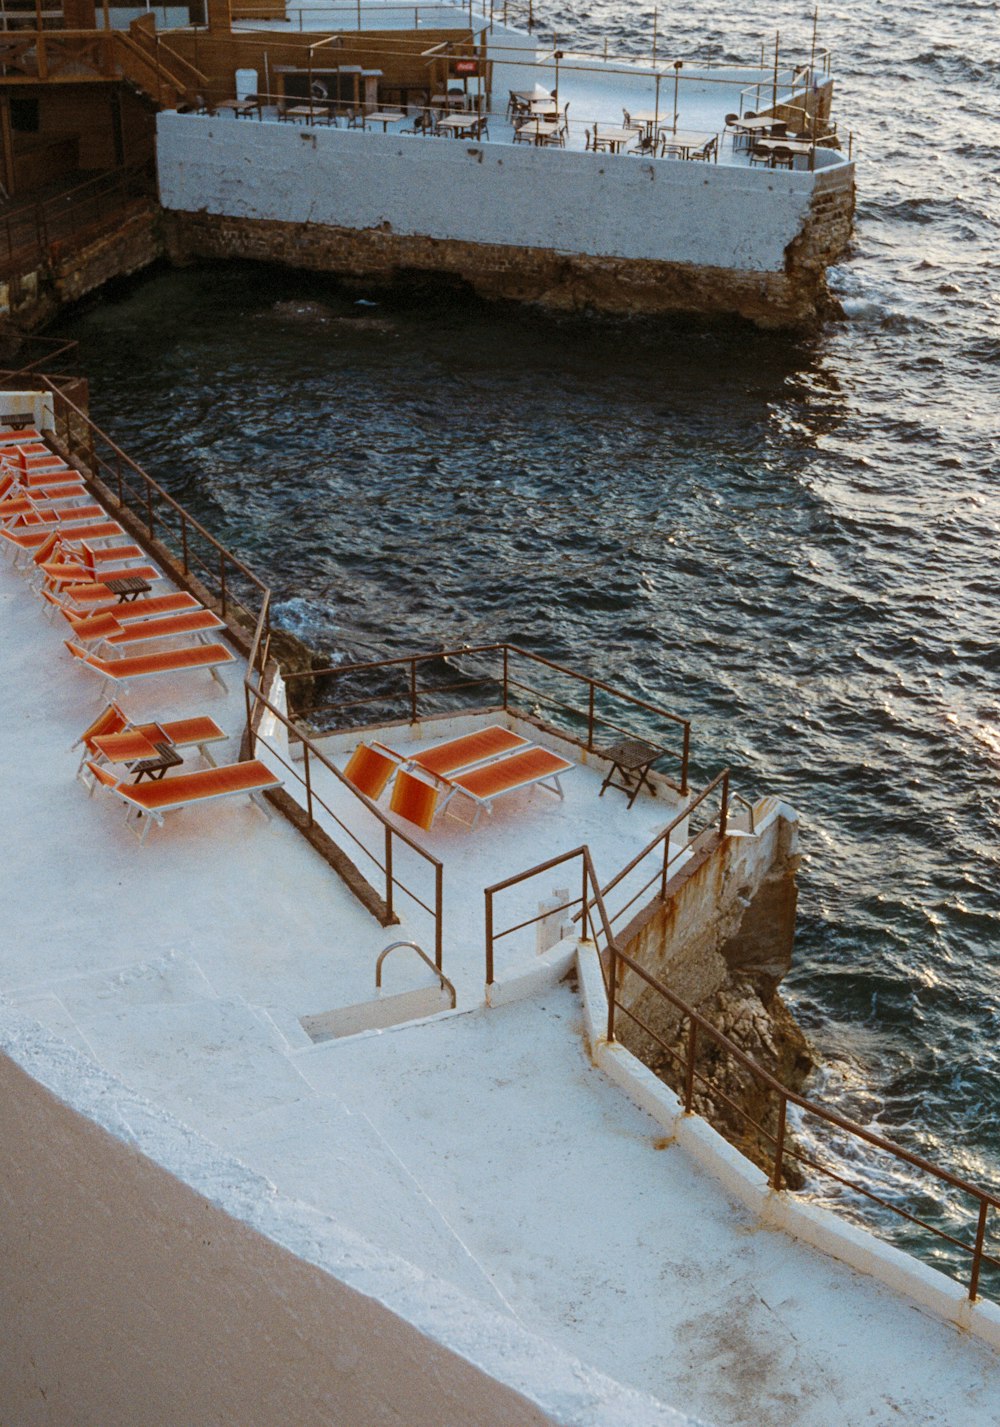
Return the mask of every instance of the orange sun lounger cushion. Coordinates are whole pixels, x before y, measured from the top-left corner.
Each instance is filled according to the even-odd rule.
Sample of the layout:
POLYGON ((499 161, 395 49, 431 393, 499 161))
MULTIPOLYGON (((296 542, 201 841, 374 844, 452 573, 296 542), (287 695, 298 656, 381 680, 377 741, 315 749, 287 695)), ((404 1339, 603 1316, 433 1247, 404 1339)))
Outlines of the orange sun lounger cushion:
POLYGON ((355 749, 344 770, 346 778, 362 793, 373 801, 377 801, 396 769, 398 764, 391 758, 379 750, 362 743, 355 749))
POLYGON ((499 725, 492 725, 425 750, 410 757, 407 761, 436 775, 446 775, 504 755, 528 744, 528 739, 499 725))
POLYGON ((397 773, 390 802, 390 810, 425 830, 429 830, 432 825, 437 807, 438 793, 436 788, 401 768, 397 773))
POLYGON ((256 760, 201 770, 139 785, 128 785, 119 781, 105 768, 91 761, 88 765, 96 781, 125 802, 141 824, 141 841, 145 838, 152 821, 162 825, 164 813, 192 805, 243 794, 251 797, 264 812, 268 811, 259 797, 264 791, 282 786, 281 780, 262 763, 256 760))

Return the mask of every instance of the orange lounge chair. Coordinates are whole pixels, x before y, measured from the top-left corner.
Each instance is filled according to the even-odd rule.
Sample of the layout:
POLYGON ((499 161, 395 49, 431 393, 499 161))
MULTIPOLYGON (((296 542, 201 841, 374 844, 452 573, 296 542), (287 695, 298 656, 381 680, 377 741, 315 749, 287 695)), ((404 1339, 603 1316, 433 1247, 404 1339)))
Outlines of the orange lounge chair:
POLYGON ((491 725, 458 738, 436 745, 406 759, 407 766, 415 766, 433 774, 445 776, 492 761, 529 746, 528 739, 500 725, 491 725))
POLYGON ((472 825, 476 825, 484 807, 491 815, 493 802, 502 795, 538 784, 564 798, 559 776, 575 767, 572 762, 544 748, 529 745, 526 749, 503 759, 444 780, 449 785, 450 791, 442 807, 446 806, 457 792, 471 800, 476 805, 472 825))
POLYGON ((141 578, 149 582, 156 581, 163 578, 160 572, 150 566, 135 565, 104 567, 95 572, 80 564, 55 561, 40 564, 39 568, 44 574, 44 583, 46 587, 60 589, 66 586, 71 588, 93 577, 96 572, 99 576, 99 581, 106 589, 106 582, 131 577, 141 578))
POLYGON ((121 626, 168 614, 196 611, 204 608, 195 597, 182 590, 159 596, 149 596, 125 603, 114 600, 83 611, 73 609, 67 604, 63 604, 53 595, 46 593, 46 599, 59 610, 74 630, 91 618, 111 612, 121 626))
POLYGON ((183 774, 140 785, 127 785, 117 780, 107 769, 92 761, 88 765, 96 781, 127 804, 126 821, 134 814, 132 820, 138 830, 141 823, 140 842, 144 841, 150 827, 154 822, 162 826, 165 813, 194 805, 239 795, 248 796, 270 819, 270 814, 262 797, 263 792, 280 787, 283 782, 260 761, 249 761, 183 774))
POLYGON ((437 810, 438 790, 431 784, 401 768, 397 771, 390 802, 390 811, 426 830, 430 830, 437 810))
POLYGON ((384 750, 379 746, 370 746, 362 743, 355 749, 344 770, 345 776, 351 784, 372 801, 377 801, 398 767, 398 761, 391 756, 389 750, 384 750))
POLYGON ((5 502, 0 509, 0 517, 9 528, 19 528, 22 523, 35 524, 29 517, 33 515, 47 521, 55 527, 69 529, 86 523, 107 519, 107 512, 99 505, 94 503, 69 507, 55 511, 42 511, 29 499, 25 498, 27 508, 21 508, 12 513, 12 519, 7 519, 8 509, 13 504, 20 506, 22 502, 5 502))
POLYGON ((122 646, 190 634, 202 634, 224 628, 226 623, 211 611, 202 609, 123 625, 113 613, 109 612, 95 616, 77 625, 74 636, 89 643, 94 641, 116 648, 122 646))
MULTIPOLYGON (((7 543, 8 548, 13 550, 15 566, 23 561, 24 557, 34 551, 47 540, 53 533, 49 525, 43 522, 12 530, 0 529, 0 533, 7 543)), ((73 528, 73 538, 81 540, 100 540, 126 536, 124 529, 114 521, 107 520, 73 528)))
POLYGON ((71 752, 82 744, 83 752, 77 775, 81 780, 88 760, 99 756, 97 740, 132 732, 137 733, 150 742, 167 741, 177 747, 195 746, 207 763, 214 767, 214 759, 209 750, 209 745, 226 740, 228 736, 211 717, 205 715, 134 725, 117 702, 111 702, 74 743, 71 752))
POLYGON ((0 454, 4 453, 4 448, 25 443, 39 442, 43 439, 40 431, 34 428, 25 428, 14 430, 9 430, 5 428, 0 428, 0 454))
POLYGON ((74 657, 103 678, 102 692, 116 686, 124 692, 130 680, 163 674, 187 672, 197 669, 206 669, 224 690, 226 686, 218 670, 220 666, 234 661, 234 655, 219 644, 204 644, 156 653, 106 660, 89 653, 71 641, 65 641, 66 646, 74 657))

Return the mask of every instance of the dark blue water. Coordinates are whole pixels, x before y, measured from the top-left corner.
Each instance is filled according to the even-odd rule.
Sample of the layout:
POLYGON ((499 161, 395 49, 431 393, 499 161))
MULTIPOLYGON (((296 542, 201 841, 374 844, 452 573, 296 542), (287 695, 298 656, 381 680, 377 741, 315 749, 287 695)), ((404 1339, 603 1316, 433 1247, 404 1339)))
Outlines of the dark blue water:
MULTIPOLYGON (((840 130, 854 130, 861 150, 856 244, 831 280, 847 314, 807 339, 760 335, 748 329, 559 319, 478 308, 459 298, 384 299, 365 307, 327 281, 249 268, 201 269, 156 276, 63 325, 81 344, 96 419, 268 579, 284 623, 333 655, 507 638, 593 671, 694 718, 697 772, 705 777, 728 761, 745 793, 778 792, 801 812, 804 850, 797 965, 785 986, 824 1063, 813 1092, 887 1135, 996 1190, 1000 1187, 1000 700, 1000 123, 1000 60, 995 3, 860 4, 824 16, 820 38, 835 49, 840 130), (326 303, 325 315, 295 316, 303 300, 326 303)), ((670 33, 676 54, 738 60, 774 40, 808 55, 812 24, 787 0, 768 7, 766 23, 695 0, 670 33)), ((606 1, 550 11, 561 43, 611 41, 647 49, 652 16, 606 1)), ((958 1210, 931 1186, 914 1208, 954 1227, 958 1210)), ((904 1198, 916 1182, 867 1159, 889 1198, 904 1198)), ((916 1237, 911 1241, 946 1267, 961 1261, 916 1237)))

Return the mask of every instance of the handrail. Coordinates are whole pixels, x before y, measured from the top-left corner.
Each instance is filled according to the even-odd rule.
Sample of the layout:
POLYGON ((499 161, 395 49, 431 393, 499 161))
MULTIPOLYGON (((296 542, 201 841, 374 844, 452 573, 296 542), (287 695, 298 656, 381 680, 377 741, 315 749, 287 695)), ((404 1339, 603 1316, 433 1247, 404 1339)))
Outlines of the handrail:
POLYGON ((45 200, 20 204, 0 213, 0 264, 8 268, 16 262, 43 260, 50 255, 53 239, 62 246, 74 241, 82 229, 85 234, 90 225, 81 222, 81 213, 90 203, 97 206, 97 220, 119 216, 125 201, 155 191, 151 167, 147 161, 99 175, 45 200), (72 220, 72 228, 66 229, 67 220, 72 220), (108 200, 115 205, 107 211, 108 200))
POLYGON ((616 1044, 616 1013, 624 1013, 677 1062, 681 1058, 649 1025, 619 999, 618 986, 621 970, 626 967, 677 1011, 680 1023, 687 1019, 690 1028, 684 1056, 684 1114, 693 1114, 695 1082, 707 1083, 696 1067, 699 1034, 706 1036, 763 1087, 778 1097, 777 1129, 773 1133, 752 1119, 749 1112, 724 1095, 719 1098, 774 1145, 774 1161, 769 1183, 775 1192, 790 1193, 784 1179, 785 1160, 796 1159, 875 1202, 972 1256, 968 1287, 969 1301, 976 1301, 983 1263, 1000 1269, 1000 1259, 986 1252, 985 1245, 989 1209, 1000 1209, 1000 1198, 787 1087, 718 1029, 710 1021, 650 973, 621 946, 614 933, 587 843, 486 888, 487 985, 494 984, 493 942, 564 908, 549 909, 498 934, 494 929, 493 899, 497 893, 580 857, 582 868, 582 892, 566 906, 580 903, 581 941, 593 940, 594 923, 587 913, 588 906, 595 908, 604 943, 602 963, 607 994, 606 1042, 616 1044), (787 1111, 790 1105, 971 1197, 978 1205, 975 1238, 972 1244, 929 1223, 786 1144, 787 1111))
POLYGON ((440 967, 434 964, 419 945, 413 941, 396 941, 384 948, 377 959, 375 980, 376 990, 381 989, 381 979, 382 965, 388 954, 397 949, 405 947, 414 950, 439 979, 443 989, 447 990, 451 997, 451 1008, 455 1009, 457 1002, 457 994, 454 985, 444 974, 440 967))
MULTIPOLYGON (((434 923, 436 968, 440 971, 443 954, 443 863, 419 843, 389 821, 377 804, 355 787, 346 776, 309 738, 306 734, 253 683, 254 665, 249 663, 244 684, 248 715, 248 734, 251 757, 260 738, 254 727, 254 713, 260 704, 301 742, 303 753, 303 770, 301 774, 269 744, 265 745, 304 786, 306 794, 305 809, 310 827, 318 825, 313 808, 317 804, 378 867, 385 875, 385 905, 390 916, 395 916, 394 889, 398 887, 432 917, 434 923), (383 828, 385 863, 380 863, 375 855, 318 794, 313 786, 312 760, 318 761, 352 797, 368 811, 383 828), (434 874, 434 906, 430 907, 397 877, 393 868, 393 838, 398 839, 432 867, 434 874)), ((255 660, 263 646, 262 624, 258 625, 252 648, 255 660)))
MULTIPOLYGON (((337 680, 371 672, 404 667, 409 669, 408 688, 404 696, 412 723, 419 718, 420 694, 453 692, 452 686, 436 686, 430 689, 420 689, 417 680, 417 666, 428 662, 465 659, 492 654, 501 656, 500 669, 466 682, 466 686, 491 682, 501 686, 504 710, 516 707, 515 690, 523 690, 568 712, 585 724, 587 751, 595 751, 594 737, 598 725, 611 728, 617 732, 631 732, 599 713, 595 697, 599 692, 677 726, 681 731, 680 748, 662 748, 662 754, 677 757, 680 775, 674 785, 683 795, 687 793, 690 755, 690 720, 615 687, 597 678, 565 667, 545 657, 506 642, 413 653, 376 660, 289 673, 285 681, 291 685, 300 677, 337 680), (522 683, 513 676, 511 658, 522 658, 585 686, 587 690, 587 708, 583 709, 560 703, 551 694, 522 683)), ((312 705, 302 716, 385 701, 388 695, 382 692, 352 700, 312 705)))

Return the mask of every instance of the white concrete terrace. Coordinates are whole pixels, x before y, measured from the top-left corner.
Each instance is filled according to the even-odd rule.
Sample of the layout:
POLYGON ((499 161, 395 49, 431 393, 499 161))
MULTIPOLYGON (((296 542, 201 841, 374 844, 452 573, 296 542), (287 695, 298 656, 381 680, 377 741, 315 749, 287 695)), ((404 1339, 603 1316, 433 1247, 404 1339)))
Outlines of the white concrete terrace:
MULTIPOLYGON (((0 947, 0 994, 80 1053, 204 1137, 206 1162, 219 1146, 295 1200, 365 1236, 391 1264, 393 1253, 481 1306, 646 1394, 713 1423, 803 1427, 996 1422, 996 1355, 877 1283, 755 1221, 595 1067, 583 1042, 579 993, 563 982, 515 1003, 315 1045, 296 1026, 301 1007, 316 1008, 389 940, 289 824, 240 803, 183 812, 140 848, 114 805, 78 784, 70 745, 99 707, 95 683, 62 649, 63 630, 45 621, 37 595, 6 565, 0 568, 0 675, 4 692, 4 938, 0 947)), ((540 792, 494 816, 492 856, 533 858, 526 839, 567 834, 597 788, 581 768, 566 778, 567 808, 540 792)), ((125 705, 135 718, 209 712, 234 736, 227 752, 235 757, 243 705, 235 676, 225 697, 205 675, 137 685, 125 705)), ((602 822, 622 825, 629 845, 661 810, 646 798, 623 816, 624 796, 607 794, 597 807, 602 822)), ((434 834, 464 862, 471 835, 459 827, 434 834)), ((644 1421, 668 1420, 651 1400, 644 1421)))

